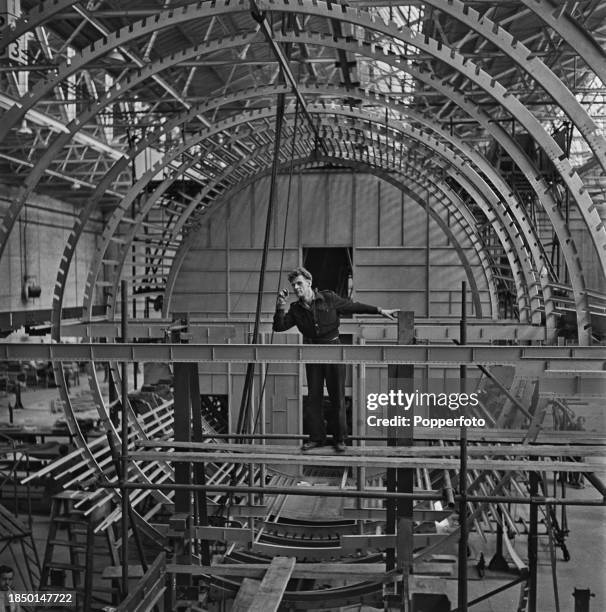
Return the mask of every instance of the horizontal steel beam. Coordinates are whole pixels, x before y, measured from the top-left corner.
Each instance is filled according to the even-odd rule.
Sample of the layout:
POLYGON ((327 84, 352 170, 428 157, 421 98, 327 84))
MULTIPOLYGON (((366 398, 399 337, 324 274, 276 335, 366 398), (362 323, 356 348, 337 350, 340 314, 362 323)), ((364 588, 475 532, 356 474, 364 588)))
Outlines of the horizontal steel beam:
POLYGON ((1 343, 0 348, 0 360, 21 361, 40 359, 56 362, 77 361, 163 362, 272 363, 337 363, 396 364, 400 363, 426 365, 475 364, 488 365, 524 363, 524 368, 537 367, 537 371, 548 371, 556 368, 561 376, 565 370, 574 368, 570 375, 583 375, 589 372, 606 374, 606 356, 603 346, 584 347, 574 346, 496 346, 414 345, 410 346, 388 345, 312 345, 308 344, 288 345, 212 344, 145 344, 141 343, 109 344, 103 343, 51 344, 1 343))
MULTIPOLYGON (((522 341, 545 340, 545 328, 541 326, 493 321, 483 323, 470 321, 468 325, 468 341, 518 340, 522 341)), ((375 321, 365 318, 340 321, 340 334, 352 334, 369 339, 383 339, 387 341, 396 340, 396 326, 388 324, 384 321, 375 321)), ((113 321, 81 322, 62 325, 63 336, 88 337, 102 337, 113 338, 120 337, 120 320, 113 321)), ((459 322, 435 322, 420 323, 415 326, 415 337, 420 340, 447 341, 452 338, 459 339, 459 322)), ((129 335, 133 338, 161 338, 173 322, 165 320, 149 320, 133 319, 128 322, 129 335)), ((196 336, 196 331, 217 329, 222 326, 230 326, 233 330, 238 325, 253 324, 248 319, 236 320, 224 320, 214 322, 202 321, 189 323, 189 330, 196 336)), ((271 332, 271 319, 265 319, 261 324, 260 333, 271 332)))

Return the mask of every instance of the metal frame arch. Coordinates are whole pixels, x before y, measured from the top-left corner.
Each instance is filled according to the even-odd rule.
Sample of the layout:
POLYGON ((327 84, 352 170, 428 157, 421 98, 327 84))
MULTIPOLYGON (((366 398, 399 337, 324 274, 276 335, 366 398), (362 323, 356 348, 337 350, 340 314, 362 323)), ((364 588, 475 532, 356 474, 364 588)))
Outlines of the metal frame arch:
MULTIPOLYGON (((448 50, 431 38, 427 43, 417 35, 409 35, 390 26, 383 25, 352 9, 341 5, 338 15, 339 19, 371 29, 421 48, 450 66, 477 84, 509 111, 525 127, 547 154, 569 188, 586 224, 602 265, 606 269, 606 230, 586 191, 578 174, 573 170, 559 147, 530 112, 514 96, 509 96, 502 86, 472 62, 468 61, 454 50, 448 50)), ((70 66, 62 65, 57 76, 47 89, 91 59, 123 42, 165 26, 172 25, 187 18, 188 6, 184 6, 179 15, 157 15, 152 26, 148 25, 146 19, 115 32, 99 50, 94 45, 70 66), (122 36, 122 41, 117 40, 122 36)), ((273 0, 272 4, 263 0, 259 5, 267 10, 323 15, 334 19, 338 12, 332 10, 332 5, 319 5, 318 0, 314 0, 310 9, 309 0, 300 0, 295 9, 285 0, 273 0)), ((9 129, 35 101, 36 96, 41 92, 31 92, 29 100, 20 102, 22 106, 15 105, 6 113, 4 125, 9 129)), ((242 0, 237 0, 239 7, 225 7, 229 0, 217 0, 210 11, 200 8, 200 12, 210 15, 241 11, 242 0)), ((0 125, 0 139, 2 132, 2 125, 0 125)))
MULTIPOLYGON (((119 206, 123 211, 119 213, 122 217, 126 207, 132 199, 154 175, 182 153, 186 149, 218 131, 223 131, 233 125, 250 122, 257 118, 267 118, 273 116, 274 108, 259 109, 238 115, 227 119, 210 130, 206 130, 200 133, 194 138, 171 152, 158 164, 148 171, 147 175, 142 177, 130 190, 119 206)), ((104 240, 108 241, 110 236, 115 232, 120 220, 112 217, 104 233, 104 240)), ((434 144, 432 139, 433 148, 450 163, 452 155, 451 151, 443 145, 434 144)), ((91 267, 87 289, 94 284, 93 272, 91 267)), ((416 140, 424 141, 428 138, 420 132, 414 136, 416 140)), ((520 307, 523 310, 524 291, 519 295, 520 307)), ((462 163, 463 172, 469 174, 470 169, 467 165, 462 163)), ((100 264, 102 258, 101 249, 97 260, 100 264)), ((90 293, 88 305, 91 304, 92 295, 90 293)), ((517 267, 513 261, 512 268, 517 267)), ((98 269, 94 276, 98 276, 98 269)), ((527 285, 532 285, 530 280, 527 285)))
POLYGON ((155 31, 197 18, 210 17, 226 14, 250 11, 250 3, 246 0, 213 0, 212 5, 203 5, 199 2, 156 14, 152 20, 146 18, 119 29, 107 36, 96 40, 91 45, 74 56, 69 62, 64 61, 56 69, 56 74, 36 84, 33 89, 20 98, 13 106, 4 113, 3 120, 0 124, 0 142, 4 139, 9 130, 24 117, 25 113, 63 80, 83 68, 90 62, 104 55, 119 46, 143 36, 151 34, 155 31))
MULTIPOLYGON (((498 24, 458 0, 450 0, 445 4, 440 0, 427 0, 426 3, 455 18, 499 48, 541 85, 563 109, 594 151, 599 162, 606 170, 606 139, 598 133, 598 129, 594 122, 569 90, 547 65, 537 57, 529 58, 531 52, 498 24)), ((574 48, 606 85, 606 55, 590 33, 563 11, 558 18, 554 17, 554 6, 549 7, 547 0, 521 0, 527 6, 574 48)), ((0 31, 0 52, 9 44, 15 41, 26 32, 33 29, 58 12, 77 3, 77 0, 57 0, 43 2, 28 14, 19 18, 13 29, 7 26, 0 31)))
POLYGON ((54 15, 79 2, 79 0, 44 0, 36 6, 32 8, 29 12, 18 17, 12 28, 8 24, 0 30, 0 53, 10 44, 27 32, 39 26, 45 21, 54 15))
POLYGON ((167 152, 162 159, 144 173, 131 187, 114 210, 111 217, 106 224, 102 237, 102 245, 98 248, 94 258, 90 265, 84 300, 84 308, 89 314, 92 307, 93 295, 95 284, 107 247, 119 224, 126 213, 127 209, 135 198, 156 175, 193 146, 219 133, 239 124, 270 116, 268 109, 256 109, 224 120, 202 130, 182 144, 167 152))
POLYGON ((531 10, 564 40, 567 44, 571 46, 598 77, 606 88, 606 54, 599 44, 593 37, 579 22, 575 20, 565 11, 561 12, 559 7, 546 0, 519 0, 531 10))
MULTIPOLYGON (((296 33, 296 39, 305 43, 331 46, 377 59, 410 74, 430 87, 437 89, 477 121, 503 147, 518 166, 542 203, 560 243, 565 261, 569 270, 578 319, 581 344, 589 344, 591 339, 590 325, 591 321, 585 283, 579 256, 569 229, 551 193, 550 188, 519 145, 503 127, 493 122, 487 114, 458 90, 428 71, 423 73, 406 64, 398 62, 395 54, 388 52, 381 53, 376 50, 379 46, 361 41, 353 43, 346 40, 315 33, 296 33)), ((529 223, 521 223, 521 228, 528 234, 527 239, 531 244, 537 240, 529 223)), ((521 209, 521 214, 526 215, 520 203, 516 203, 514 210, 521 209)), ((276 40, 286 40, 281 34, 276 33, 276 40)), ((505 192, 513 195, 509 187, 505 185, 505 192)), ((386 96, 372 92, 379 98, 386 96)))
MULTIPOLYGON (((134 74, 128 74, 121 80, 115 83, 101 98, 90 105, 66 126, 68 131, 59 135, 32 168, 20 189, 18 197, 13 200, 0 226, 0 257, 1 257, 11 231, 29 194, 31 194, 46 170, 55 159, 59 152, 85 124, 136 85, 166 69, 171 67, 186 59, 219 50, 253 43, 260 36, 256 34, 243 36, 215 39, 206 43, 189 48, 179 53, 156 61, 140 69, 134 74)), ((154 134, 168 133, 169 129, 193 118, 200 113, 217 107, 221 103, 212 102, 197 105, 185 112, 181 113, 163 126, 161 131, 154 130, 154 134)), ((240 90, 240 96, 234 96, 235 100, 247 98, 248 89, 240 90)), ((130 162, 133 158, 133 153, 124 155, 130 162)))
POLYGON ((363 18, 361 13, 348 7, 340 5, 338 10, 334 10, 332 5, 320 0, 300 0, 295 4, 290 4, 288 0, 258 0, 259 7, 269 12, 283 12, 320 16, 343 21, 364 27, 418 48, 442 61, 471 81, 475 83, 512 115, 530 134, 548 157, 566 185, 584 220, 599 258, 601 265, 606 269, 606 225, 601 219, 580 177, 560 147, 546 131, 537 119, 516 97, 512 95, 494 78, 458 52, 427 36, 400 30, 394 25, 386 25, 380 21, 363 18))
MULTIPOLYGON (((412 190, 403 182, 396 179, 388 172, 383 169, 368 163, 335 156, 315 156, 311 162, 307 156, 293 161, 293 167, 315 167, 320 163, 335 163, 347 167, 353 167, 377 176, 408 195, 434 219, 447 238, 451 241, 465 270, 471 288, 477 318, 485 318, 482 313, 479 290, 468 259, 463 248, 453 232, 453 228, 449 227, 432 206, 427 207, 427 202, 423 201, 418 192, 412 190)), ((191 232, 182 243, 169 273, 165 290, 163 316, 168 316, 175 283, 182 264, 196 237, 195 233, 191 232)), ((407 179, 416 184, 430 195, 434 204, 438 203, 449 210, 448 204, 455 204, 444 196, 438 196, 439 189, 429 181, 423 181, 418 178, 401 175, 403 179, 407 179)), ((214 202, 213 211, 227 198, 231 197, 252 183, 267 175, 270 168, 266 168, 236 185, 222 196, 220 200, 214 202)), ((478 250, 478 243, 472 240, 469 232, 474 233, 459 219, 455 219, 482 264, 481 250, 478 250)), ((490 270, 481 265, 486 275, 486 290, 491 300, 491 315, 494 319, 497 310, 493 310, 494 300, 494 287, 489 277, 490 270)), ((290 162, 281 165, 281 169, 286 169, 290 167, 290 162)), ((209 215, 211 210, 204 213, 209 215)))
MULTIPOLYGON (((159 63, 158 68, 158 69, 162 69, 163 65, 159 63)), ((183 116, 191 115, 193 113, 185 113, 183 116)), ((150 73, 156 71, 154 70, 149 70, 150 73)), ((187 52, 185 51, 180 55, 182 55, 187 52)), ((238 44, 237 42, 236 44, 238 44)), ((140 75, 140 72, 139 73, 140 75)))
MULTIPOLYGON (((440 182, 440 188, 447 198, 449 192, 454 196, 453 201, 457 202, 451 212, 449 207, 440 199, 440 203, 448 209, 455 218, 459 214, 466 220, 467 225, 460 219, 457 221, 461 224, 468 239, 471 242, 486 273, 487 289, 491 299, 491 311, 495 317, 498 310, 496 303, 496 291, 490 270, 489 264, 485 262, 484 252, 479 239, 472 230, 474 222, 465 206, 448 186, 440 182), (459 205, 463 208, 459 210, 459 205)), ((198 218, 201 213, 206 214, 211 213, 210 209, 206 208, 202 211, 196 209, 203 196, 199 196, 191 202, 189 209, 198 218)), ((266 171, 256 174, 244 180, 244 184, 248 184, 258 176, 264 175, 266 171)), ((179 231, 179 223, 183 218, 182 216, 175 224, 171 230, 173 235, 179 231)), ((214 209, 219 203, 225 199, 226 194, 222 194, 221 198, 213 202, 210 206, 214 209)), ((239 192, 239 183, 231 188, 239 192)), ((270 158, 265 161, 268 166, 272 163, 270 158)), ((424 175, 430 183, 432 182, 426 172, 424 175)), ((454 244, 458 241, 452 235, 451 237, 454 244)), ((424 174, 420 169, 414 168, 420 174, 424 174)), ((310 143, 307 149, 312 150, 312 143, 310 143)), ((344 157, 334 158, 337 159, 350 159, 344 157)))
MULTIPOLYGON (((130 247, 142 223, 157 202, 176 180, 186 172, 197 160, 193 159, 183 163, 178 168, 173 168, 173 173, 164 179, 145 200, 142 207, 129 225, 130 228, 127 235, 123 238, 125 242, 115 265, 118 271, 114 276, 114 282, 111 293, 112 299, 108 307, 113 319, 116 308, 116 301, 119 293, 118 289, 126 257, 129 255, 130 247)), ((229 185, 229 179, 237 174, 238 170, 254 159, 270 152, 271 147, 267 145, 244 159, 224 169, 222 173, 209 181, 181 214, 173 226, 169 228, 170 234, 167 238, 168 242, 175 241, 185 220, 210 192, 217 189, 223 184, 229 185)))
MULTIPOLYGON (((446 160, 449 166, 468 179, 472 184, 476 184, 479 192, 490 208, 500 219, 502 224, 510 234, 513 244, 518 237, 510 230, 516 225, 515 220, 506 219, 507 210, 501 210, 501 201, 482 177, 468 162, 463 156, 458 160, 456 155, 442 143, 412 126, 405 126, 399 121, 391 119, 387 124, 384 117, 374 116, 374 122, 394 131, 400 132, 416 141, 420 142, 446 160)), ((526 287, 531 291, 536 291, 536 295, 529 294, 530 303, 524 306, 524 299, 520 299, 520 310, 528 309, 531 319, 538 323, 537 317, 539 313, 536 309, 532 311, 532 300, 540 302, 537 279, 539 269, 534 268, 532 257, 525 250, 525 246, 522 242, 518 255, 524 271, 524 261, 530 265, 525 275, 526 287)), ((322 113, 330 115, 342 115, 359 119, 363 121, 371 121, 368 110, 363 115, 355 109, 331 105, 330 110, 323 106, 308 105, 310 112, 322 113)), ((492 167, 474 152, 470 151, 472 159, 478 166, 482 172, 492 180, 496 173, 492 167)), ((545 304, 546 308, 549 302, 550 289, 544 279, 539 277, 540 285, 544 287, 545 304)), ((553 308, 552 302, 549 306, 551 315, 553 308)), ((513 271, 516 266, 511 266, 513 271)))
MULTIPOLYGON (((466 207, 450 189, 450 188, 441 181, 439 185, 432 182, 428 172, 424 169, 406 164, 407 168, 412 168, 419 174, 423 174, 429 183, 438 188, 444 193, 444 196, 450 203, 454 205, 452 209, 440 198, 440 203, 448 209, 455 218, 460 214, 465 221, 458 219, 464 230, 467 238, 474 248, 483 268, 486 272, 486 279, 488 292, 491 298, 491 311, 495 317, 498 310, 496 303, 496 291, 490 270, 490 265, 486 262, 483 250, 479 239, 472 230, 475 224, 466 207), (452 202, 448 200, 448 192, 453 195, 452 202)), ((256 180, 256 177, 264 175, 267 171, 255 174, 244 181, 242 185, 248 185, 252 181, 256 180)), ((215 200, 211 205, 213 209, 228 196, 224 193, 219 200, 215 200)), ((203 211, 196 211, 195 216, 198 217, 202 214, 209 214, 212 210, 206 209, 203 211)), ((333 160, 344 160, 348 162, 349 158, 343 156, 339 157, 335 156, 333 160)), ((233 189, 237 192, 242 188, 239 183, 233 189)), ((307 163, 305 158, 301 158, 298 163, 307 163)), ((504 247, 506 251, 512 250, 510 242, 508 247, 504 247)), ((272 163, 270 158, 265 162, 268 166, 272 163)), ((450 236, 454 244, 458 241, 452 236, 450 236)), ((310 143, 309 150, 313 149, 313 143, 310 143)), ((392 166, 392 170, 397 171, 396 167, 392 166)), ((504 240, 509 239, 505 233, 504 240)), ((175 228, 171 229, 174 233, 175 228)))
MULTIPOLYGON (((554 101, 566 114, 586 141, 604 170, 606 170, 606 139, 594 121, 569 89, 538 56, 530 57, 532 53, 522 42, 517 40, 497 23, 459 0, 450 0, 446 3, 442 0, 423 0, 428 4, 453 17, 482 36, 502 51, 539 84, 552 97, 554 101)), ((528 7, 537 13, 537 0, 522 0, 528 7)), ((606 74, 606 53, 602 58, 602 65, 606 74)))

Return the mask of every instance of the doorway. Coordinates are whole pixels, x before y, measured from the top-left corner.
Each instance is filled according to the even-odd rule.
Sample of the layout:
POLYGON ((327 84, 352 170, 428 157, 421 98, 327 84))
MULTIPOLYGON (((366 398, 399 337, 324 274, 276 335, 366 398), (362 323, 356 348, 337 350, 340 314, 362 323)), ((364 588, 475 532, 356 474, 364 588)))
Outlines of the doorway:
POLYGON ((331 247, 309 248, 303 247, 303 266, 312 274, 314 288, 333 291, 342 297, 349 297, 351 292, 351 281, 353 274, 352 247, 331 247))

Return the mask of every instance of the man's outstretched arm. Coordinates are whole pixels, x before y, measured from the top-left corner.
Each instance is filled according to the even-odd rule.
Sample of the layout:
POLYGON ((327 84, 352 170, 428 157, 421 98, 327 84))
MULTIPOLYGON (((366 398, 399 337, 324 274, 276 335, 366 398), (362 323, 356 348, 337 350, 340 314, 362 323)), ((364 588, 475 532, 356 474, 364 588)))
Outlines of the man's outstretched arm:
POLYGON ((348 298, 344 298, 333 293, 335 301, 335 309, 341 314, 379 314, 390 320, 395 320, 398 310, 389 310, 379 307, 358 302, 354 302, 348 298))

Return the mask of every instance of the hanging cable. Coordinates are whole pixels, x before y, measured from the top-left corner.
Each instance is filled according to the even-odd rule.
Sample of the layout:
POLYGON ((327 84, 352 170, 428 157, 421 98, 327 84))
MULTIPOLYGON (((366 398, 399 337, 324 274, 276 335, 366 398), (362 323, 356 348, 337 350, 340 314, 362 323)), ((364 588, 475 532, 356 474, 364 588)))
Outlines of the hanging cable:
MULTIPOLYGON (((299 102, 297 99, 295 109, 295 113, 293 131, 291 142, 290 161, 285 217, 279 271, 275 294, 279 291, 280 285, 280 281, 283 271, 284 258, 286 243, 286 239, 291 196, 292 181, 294 168, 295 141, 298 127, 299 107, 299 102)), ((265 370, 262 384, 259 395, 257 412, 253 422, 252 433, 256 433, 259 417, 261 413, 261 404, 263 399, 268 373, 269 363, 265 370)), ((270 344, 272 344, 275 332, 272 329, 270 337, 270 344)))
MULTIPOLYGON (((281 135, 284 115, 285 99, 285 94, 279 94, 277 108, 275 138, 268 207, 266 221, 264 241, 258 288, 254 327, 251 343, 257 345, 264 288, 265 274, 271 229, 271 223, 275 198, 277 174, 281 141, 281 135)), ((247 366, 246 374, 238 418, 236 433, 245 433, 247 420, 250 413, 252 386, 255 370, 255 363, 251 362, 247 366)))

